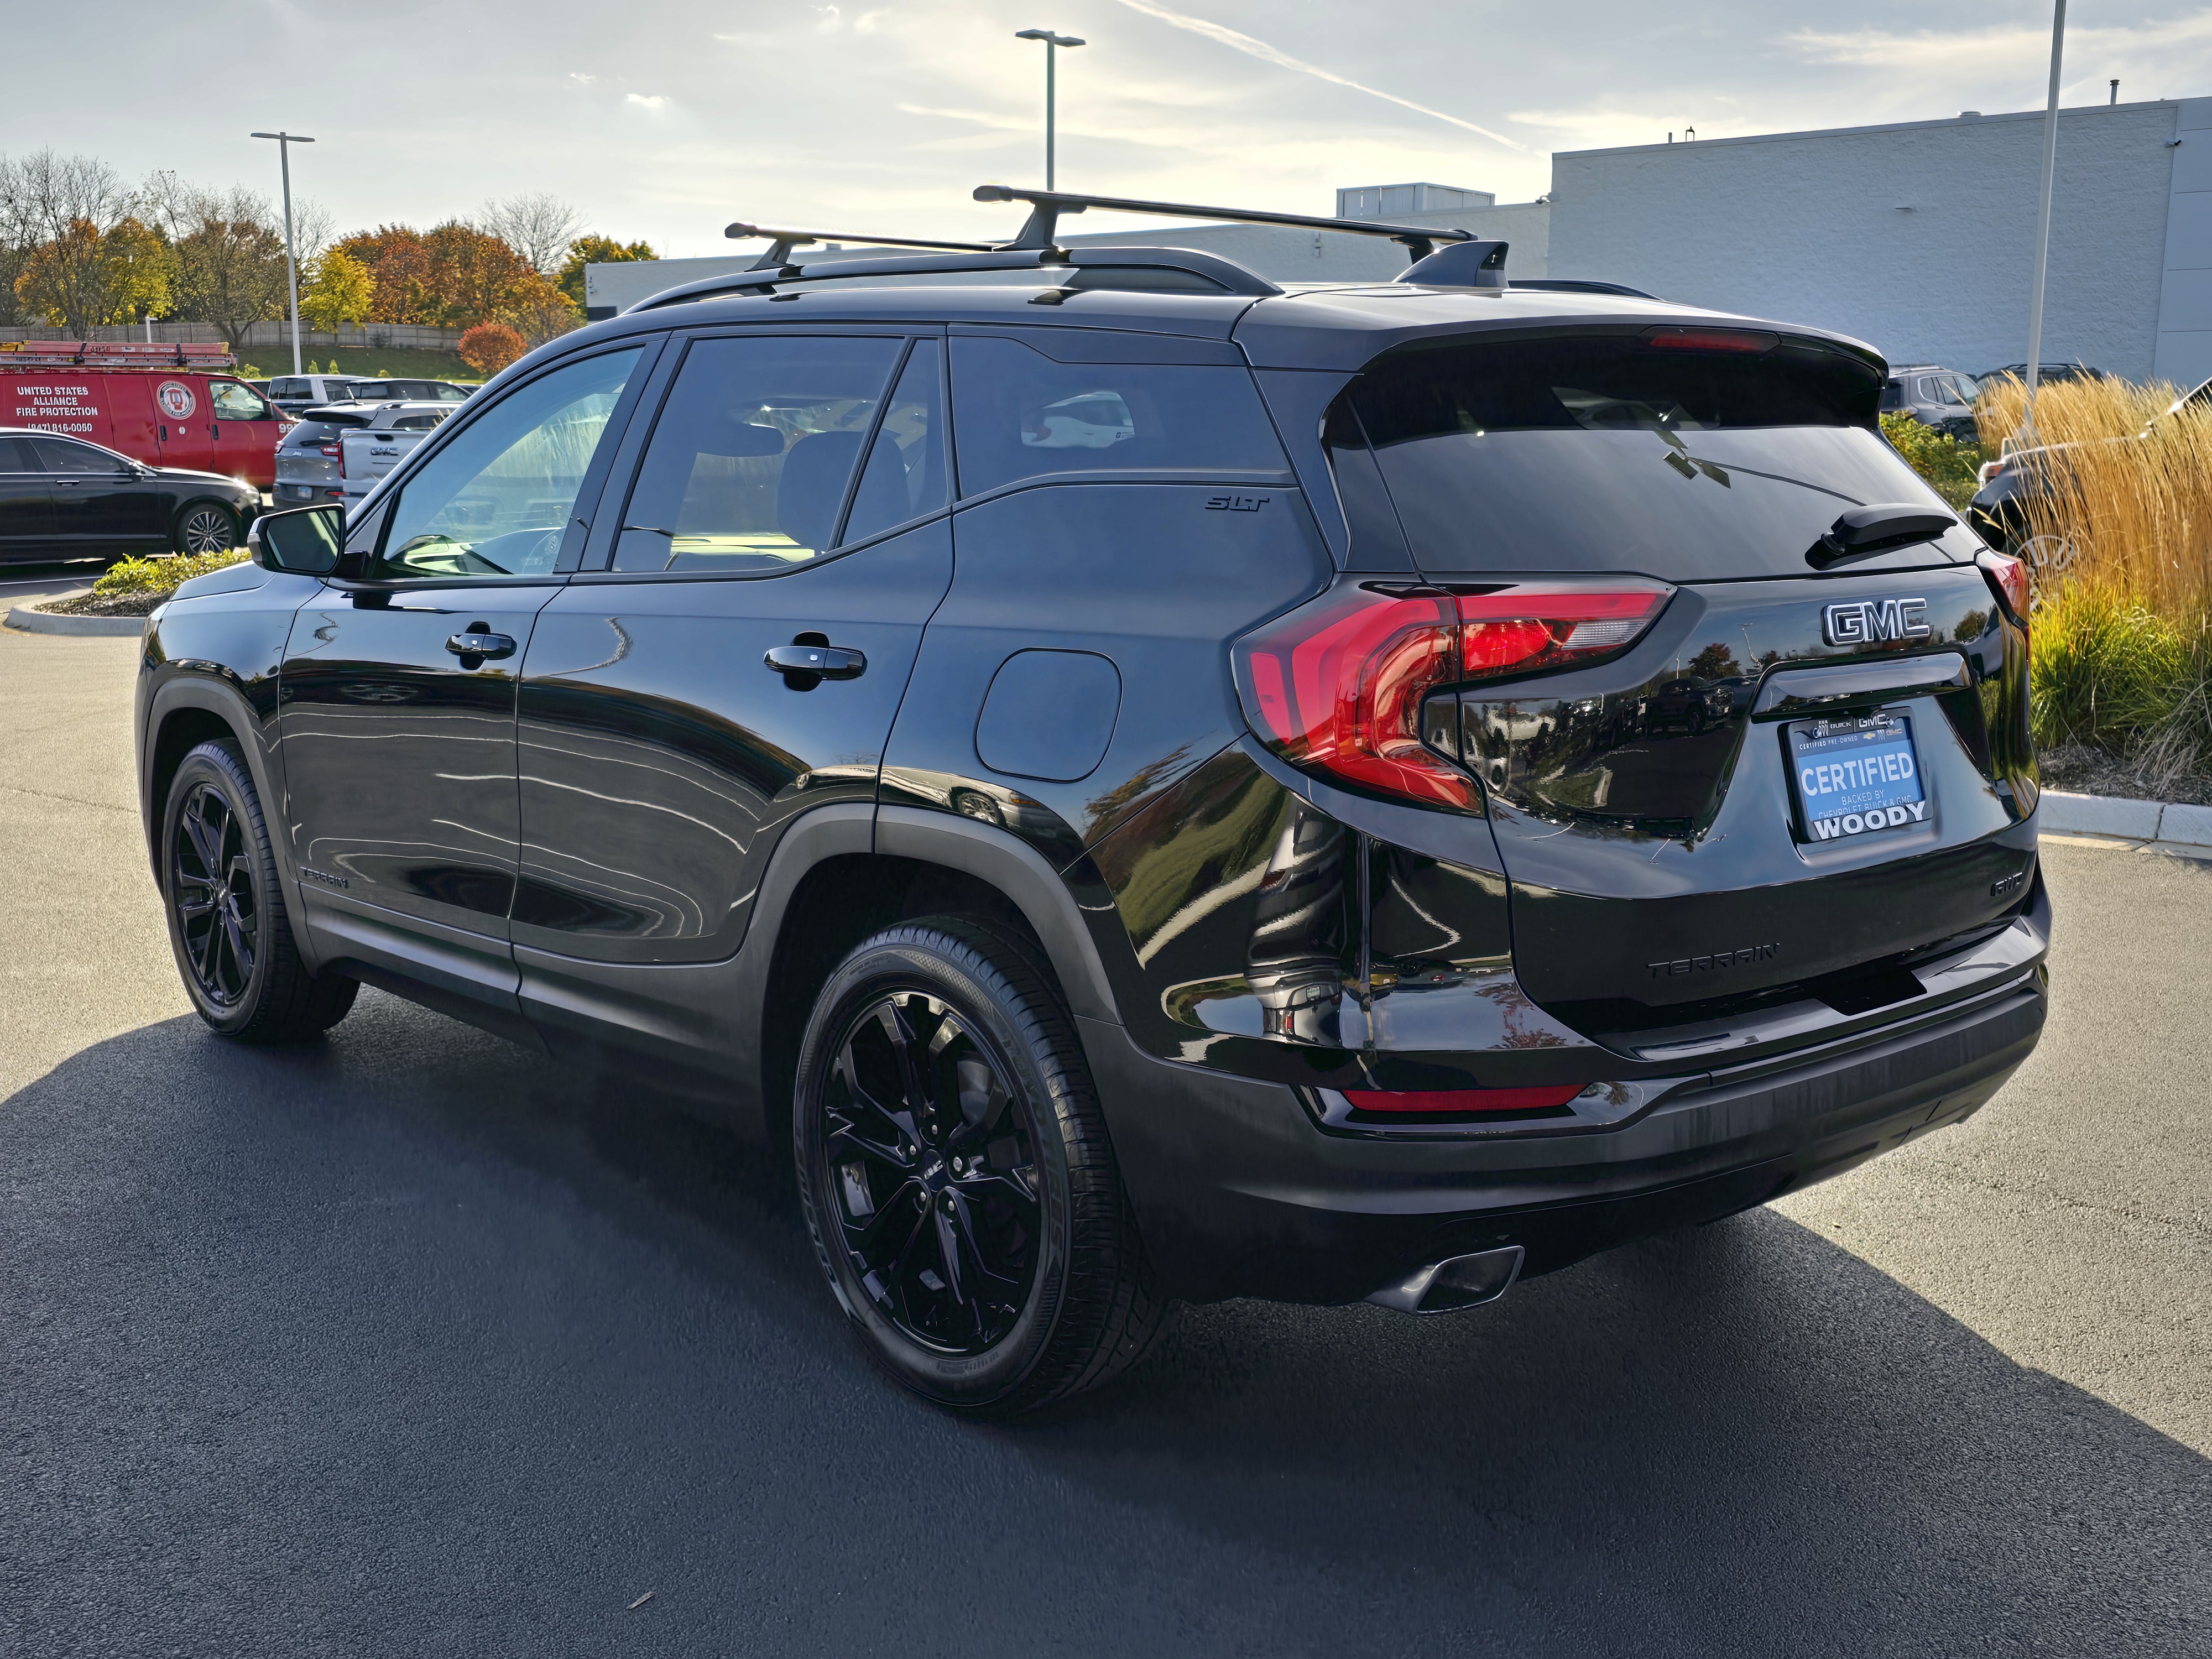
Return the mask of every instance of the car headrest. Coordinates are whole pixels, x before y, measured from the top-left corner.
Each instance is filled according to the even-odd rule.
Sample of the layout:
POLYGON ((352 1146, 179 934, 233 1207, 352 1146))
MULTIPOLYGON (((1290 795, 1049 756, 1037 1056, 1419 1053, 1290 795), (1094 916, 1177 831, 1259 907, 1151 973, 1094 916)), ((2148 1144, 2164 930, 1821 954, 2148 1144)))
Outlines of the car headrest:
POLYGON ((857 431, 817 433, 800 440, 787 451, 778 483, 777 510, 779 529, 799 546, 815 550, 827 549, 834 534, 845 487, 864 435, 857 431))

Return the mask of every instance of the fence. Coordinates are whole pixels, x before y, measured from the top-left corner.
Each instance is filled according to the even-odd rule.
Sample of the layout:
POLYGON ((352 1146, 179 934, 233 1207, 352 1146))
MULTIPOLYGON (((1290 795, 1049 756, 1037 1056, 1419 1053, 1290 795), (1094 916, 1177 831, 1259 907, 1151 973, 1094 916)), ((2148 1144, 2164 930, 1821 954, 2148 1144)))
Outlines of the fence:
MULTIPOLYGON (((301 340, 303 352, 320 349, 451 350, 457 346, 463 330, 411 324, 342 325, 337 331, 318 331, 301 325, 301 340)), ((226 337, 212 323, 157 322, 152 325, 151 338, 159 343, 221 343, 226 337)), ((248 325, 242 342, 247 349, 289 349, 289 321, 261 321, 248 325)), ((143 325, 95 328, 89 337, 101 343, 143 340, 148 337, 143 325)), ((0 328, 0 341, 57 338, 60 332, 58 325, 43 324, 34 327, 0 328)))

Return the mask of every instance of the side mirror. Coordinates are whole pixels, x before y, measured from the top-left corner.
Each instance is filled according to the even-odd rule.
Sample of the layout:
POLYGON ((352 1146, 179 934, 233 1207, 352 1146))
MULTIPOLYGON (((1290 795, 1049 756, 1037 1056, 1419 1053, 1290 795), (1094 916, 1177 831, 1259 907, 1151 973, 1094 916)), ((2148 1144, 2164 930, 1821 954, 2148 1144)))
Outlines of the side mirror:
POLYGON ((330 574, 337 568, 343 547, 345 531, 343 507, 324 504, 258 517, 248 533, 246 544, 251 560, 268 569, 319 576, 330 574))

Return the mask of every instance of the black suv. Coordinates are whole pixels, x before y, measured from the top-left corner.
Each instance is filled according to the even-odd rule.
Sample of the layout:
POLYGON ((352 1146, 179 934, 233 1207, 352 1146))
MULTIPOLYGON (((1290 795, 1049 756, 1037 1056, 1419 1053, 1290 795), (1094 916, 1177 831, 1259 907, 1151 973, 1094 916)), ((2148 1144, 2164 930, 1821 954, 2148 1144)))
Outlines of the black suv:
POLYGON ((667 295, 544 347, 501 374, 358 505, 264 517, 252 562, 187 584, 148 628, 136 711, 146 833, 185 986, 210 1026, 245 1041, 301 1039, 338 1021, 364 982, 617 1073, 677 1067, 706 1079, 734 1126, 788 1158, 827 1281, 874 1356, 908 1387, 957 1410, 1014 1413, 1106 1378, 1145 1351, 1174 1302, 1243 1296, 1445 1311, 1634 1237, 1748 1208, 1974 1113, 2033 1049, 2045 1018, 2049 906, 2039 872, 2021 574, 1946 513, 1878 433, 1881 359, 1847 338, 1617 296, 1512 289, 1449 246, 1393 284, 1287 292, 1218 258, 1168 248, 1054 248, 1048 233, 996 251, 771 269, 667 295))

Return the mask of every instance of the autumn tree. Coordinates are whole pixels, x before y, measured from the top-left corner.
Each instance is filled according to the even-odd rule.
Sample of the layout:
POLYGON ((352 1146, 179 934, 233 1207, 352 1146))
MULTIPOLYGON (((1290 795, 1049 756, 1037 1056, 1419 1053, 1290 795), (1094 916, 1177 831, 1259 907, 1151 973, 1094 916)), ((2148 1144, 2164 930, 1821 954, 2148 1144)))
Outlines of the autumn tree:
POLYGON ((301 307, 303 320, 319 331, 333 331, 344 324, 363 322, 371 313, 376 283, 368 265, 334 247, 313 261, 305 273, 301 307))
POLYGON ((465 327, 496 319, 519 297, 535 274, 522 256, 500 238, 455 221, 434 228, 424 239, 431 263, 430 282, 441 314, 435 319, 446 325, 465 327))
POLYGON ((283 236, 271 220, 266 199, 239 187, 226 195, 196 191, 181 220, 191 228, 175 239, 178 270, 176 295, 179 314, 215 325, 222 331, 234 352, 243 351, 244 336, 251 324, 283 316, 289 308, 288 269, 283 236))
POLYGON ((89 220, 75 220, 60 236, 28 250, 11 287, 21 311, 59 325, 78 338, 100 326, 166 315, 172 308, 176 261, 173 252, 156 231, 133 217, 126 217, 102 236, 89 220))
POLYGON ((1 323, 21 321, 22 280, 39 249, 51 248, 32 287, 59 301, 33 312, 78 331, 97 325, 87 320, 105 305, 109 255, 106 235, 131 212, 131 193, 118 174, 102 161, 81 155, 60 156, 49 149, 20 158, 0 157, 0 266, 8 278, 0 293, 1 323))
POLYGON ((584 313, 561 289, 543 276, 534 276, 520 286, 499 319, 515 329, 532 349, 582 325, 584 313))
POLYGON ((580 309, 586 306, 586 267, 589 264, 655 259, 659 257, 649 243, 641 240, 624 245, 603 235, 590 234, 576 237, 569 245, 568 255, 559 271, 558 284, 580 309))
POLYGON ((374 291, 368 320, 393 324, 434 322, 435 317, 419 314, 435 307, 429 288, 430 258, 422 234, 406 226, 384 225, 374 231, 357 233, 334 244, 332 250, 364 266, 371 278, 374 291))
POLYGON ((103 238, 107 274, 108 321, 117 323, 167 316, 174 308, 179 263, 175 251, 158 228, 128 216, 103 238))

